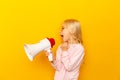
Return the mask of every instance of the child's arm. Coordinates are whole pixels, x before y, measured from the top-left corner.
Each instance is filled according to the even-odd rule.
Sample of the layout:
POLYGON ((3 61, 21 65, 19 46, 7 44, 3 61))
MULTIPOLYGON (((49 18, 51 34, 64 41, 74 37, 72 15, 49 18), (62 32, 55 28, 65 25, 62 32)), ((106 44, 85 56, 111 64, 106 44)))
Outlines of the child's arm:
MULTIPOLYGON (((48 58, 48 59, 51 63, 51 64, 55 69, 59 71, 61 69, 61 65, 64 65, 60 62, 62 61, 57 57, 60 57, 59 54, 55 54, 57 55, 55 59, 55 57, 52 51, 50 52, 46 52, 46 54, 48 58)), ((61 53, 58 51, 60 51, 58 47, 57 53, 61 53)))

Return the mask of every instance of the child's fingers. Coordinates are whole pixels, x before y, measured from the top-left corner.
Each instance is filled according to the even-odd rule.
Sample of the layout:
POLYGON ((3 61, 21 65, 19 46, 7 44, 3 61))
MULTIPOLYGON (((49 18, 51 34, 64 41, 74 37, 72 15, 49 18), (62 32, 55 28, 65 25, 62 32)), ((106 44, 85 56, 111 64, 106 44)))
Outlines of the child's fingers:
POLYGON ((45 52, 46 56, 49 56, 49 54, 46 50, 45 52))

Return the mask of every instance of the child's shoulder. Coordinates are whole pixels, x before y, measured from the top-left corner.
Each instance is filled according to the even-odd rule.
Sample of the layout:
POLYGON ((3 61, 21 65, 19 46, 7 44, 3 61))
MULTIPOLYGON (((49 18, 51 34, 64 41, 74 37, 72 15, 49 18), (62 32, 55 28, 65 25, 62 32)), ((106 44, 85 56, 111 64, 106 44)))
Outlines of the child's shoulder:
POLYGON ((71 44, 70 47, 71 49, 80 50, 84 50, 84 46, 81 44, 71 44))
POLYGON ((84 48, 84 46, 80 43, 77 45, 82 48, 84 48))

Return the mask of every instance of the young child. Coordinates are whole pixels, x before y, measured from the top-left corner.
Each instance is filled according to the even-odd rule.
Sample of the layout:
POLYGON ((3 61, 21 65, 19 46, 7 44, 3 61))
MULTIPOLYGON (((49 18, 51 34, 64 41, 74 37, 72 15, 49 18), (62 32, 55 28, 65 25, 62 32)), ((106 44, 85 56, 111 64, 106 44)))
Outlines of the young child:
MULTIPOLYGON (((78 80, 79 74, 79 69, 83 59, 84 55, 84 48, 82 44, 82 37, 81 32, 80 25, 79 21, 72 19, 67 19, 69 20, 65 20, 62 25, 62 29, 60 34, 62 38, 62 42, 63 42, 58 48, 56 54, 56 60, 54 56, 53 55, 53 60, 51 62, 52 65, 56 70, 54 78, 54 80, 78 80)), ((52 52, 48 53, 47 52, 48 58, 49 56, 52 52)))

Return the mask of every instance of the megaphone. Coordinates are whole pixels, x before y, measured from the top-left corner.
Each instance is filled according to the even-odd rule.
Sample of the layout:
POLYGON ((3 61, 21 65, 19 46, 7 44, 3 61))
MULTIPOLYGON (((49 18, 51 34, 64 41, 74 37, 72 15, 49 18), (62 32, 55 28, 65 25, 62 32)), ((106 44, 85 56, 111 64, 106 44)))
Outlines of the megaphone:
POLYGON ((40 43, 32 44, 24 44, 24 47, 26 54, 30 61, 33 61, 34 57, 40 52, 44 50, 48 52, 50 51, 50 47, 51 49, 55 44, 55 40, 52 38, 44 38, 44 39, 39 42, 40 43))

